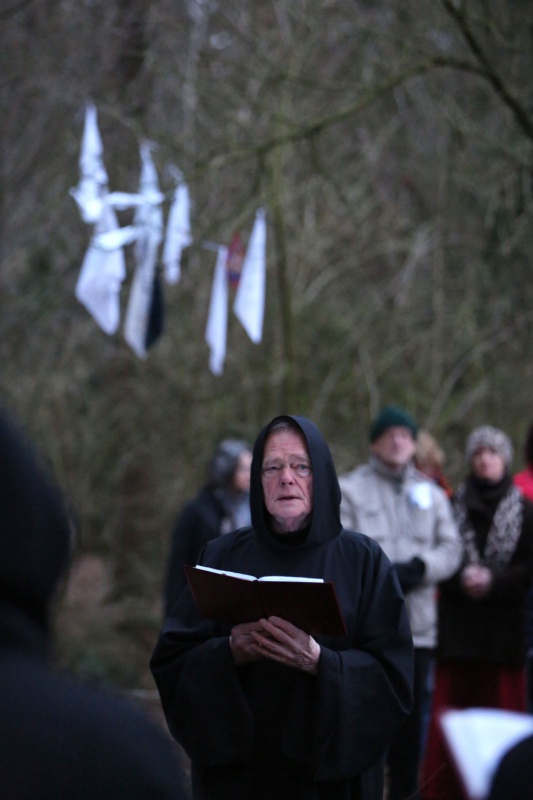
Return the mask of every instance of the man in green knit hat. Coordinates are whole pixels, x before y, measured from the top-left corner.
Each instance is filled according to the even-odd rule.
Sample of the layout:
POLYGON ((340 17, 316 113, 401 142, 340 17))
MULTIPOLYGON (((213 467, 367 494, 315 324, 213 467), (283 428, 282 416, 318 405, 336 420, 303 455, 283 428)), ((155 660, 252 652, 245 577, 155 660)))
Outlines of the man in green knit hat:
POLYGON ((418 798, 418 780, 423 734, 423 726, 430 666, 436 641, 436 584, 452 575, 458 567, 461 559, 461 546, 448 499, 443 490, 414 467, 412 461, 415 452, 418 427, 412 416, 404 409, 396 406, 386 406, 370 425, 370 454, 368 462, 339 478, 342 493, 341 514, 342 523, 347 528, 361 532, 376 540, 394 565, 405 597, 415 648, 414 703, 412 713, 392 744, 388 754, 389 800, 404 800, 418 798))

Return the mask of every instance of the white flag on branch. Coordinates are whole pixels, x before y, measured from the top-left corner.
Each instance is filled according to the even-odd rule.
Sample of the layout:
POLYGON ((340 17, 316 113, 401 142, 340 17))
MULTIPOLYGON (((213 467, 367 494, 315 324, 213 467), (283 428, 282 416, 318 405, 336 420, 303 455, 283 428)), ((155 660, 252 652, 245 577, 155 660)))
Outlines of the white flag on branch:
POLYGON ((261 343, 264 311, 266 270, 266 217, 264 209, 258 209, 243 264, 242 271, 234 303, 233 310, 253 342, 261 343))
POLYGON ((148 145, 144 143, 141 147, 141 156, 142 164, 139 193, 112 192, 105 196, 104 200, 105 204, 120 210, 135 208, 135 216, 132 224, 103 233, 98 236, 97 244, 104 249, 113 250, 131 243, 143 237, 146 231, 146 226, 160 222, 161 230, 163 223, 162 211, 160 207, 164 199, 164 195, 159 190, 157 176, 148 145))
POLYGON ((137 240, 141 232, 138 228, 133 225, 118 227, 114 229, 98 234, 95 241, 96 245, 102 249, 108 251, 116 250, 137 240))
POLYGON ((86 107, 84 129, 79 160, 80 178, 77 188, 71 189, 71 193, 78 205, 83 221, 95 224, 102 215, 104 198, 107 192, 108 177, 103 160, 103 148, 97 122, 97 111, 93 103, 88 103, 86 107))
POLYGON ((228 284, 226 266, 228 247, 219 246, 213 281, 205 338, 210 348, 210 357, 209 366, 214 375, 222 374, 226 351, 228 304, 228 284))
POLYGON ((105 199, 107 205, 111 205, 116 209, 123 210, 144 205, 148 202, 157 203, 162 202, 164 196, 160 193, 151 193, 147 196, 139 193, 128 193, 115 191, 108 194, 105 199))
POLYGON ((95 233, 85 256, 75 290, 76 297, 87 309, 104 332, 110 335, 117 331, 120 320, 120 289, 126 274, 125 261, 122 249, 107 251, 98 246, 96 242, 99 235, 109 230, 113 231, 118 228, 118 222, 114 210, 104 205, 102 214, 95 227, 95 233))
POLYGON ((162 195, 159 191, 158 180, 148 144, 144 143, 141 147, 141 173, 138 193, 146 197, 146 202, 136 208, 133 226, 137 233, 134 250, 136 267, 129 298, 126 314, 124 335, 127 342, 141 359, 147 356, 147 333, 151 307, 158 250, 163 234, 163 216, 161 208, 162 195))
POLYGON ((182 251, 192 243, 192 239, 190 223, 190 204, 188 186, 184 183, 180 183, 176 189, 169 213, 162 259, 165 269, 165 278, 168 284, 174 284, 179 281, 181 271, 180 266, 182 251))

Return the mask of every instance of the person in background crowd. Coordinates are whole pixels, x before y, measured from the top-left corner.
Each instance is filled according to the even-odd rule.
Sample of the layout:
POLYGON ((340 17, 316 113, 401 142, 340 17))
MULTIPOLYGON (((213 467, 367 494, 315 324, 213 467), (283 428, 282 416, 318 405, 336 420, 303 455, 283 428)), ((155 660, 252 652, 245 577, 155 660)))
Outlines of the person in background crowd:
POLYGON ((469 435, 466 445, 466 459, 470 472, 453 497, 454 514, 464 546, 463 562, 455 575, 440 586, 437 661, 433 710, 423 774, 423 800, 462 800, 463 794, 447 757, 438 723, 439 714, 446 707, 484 706, 519 711, 525 711, 524 636, 524 601, 533 574, 533 507, 513 484, 509 469, 512 458, 512 444, 504 432, 491 426, 481 426, 469 435))
MULTIPOLYGON (((414 466, 421 472, 436 482, 444 491, 450 499, 453 493, 453 489, 444 472, 445 455, 435 438, 425 430, 419 430, 416 439, 416 449, 413 459, 414 466)), ((423 705, 422 753, 424 752, 427 733, 431 712, 431 703, 434 687, 434 665, 432 661, 427 678, 427 683, 423 705)))
POLYGON ((383 754, 412 705, 412 641, 403 598, 395 571, 377 543, 365 536, 341 529, 339 485, 329 447, 314 424, 302 416, 281 416, 264 427, 256 441, 253 454, 250 497, 252 525, 207 543, 198 562, 209 567, 261 576, 268 575, 321 578, 334 584, 347 629, 346 635, 313 637, 278 616, 233 626, 214 623, 200 617, 189 589, 184 590, 162 630, 151 663, 170 731, 191 756, 194 800, 383 800, 383 754))
POLYGON ((55 800, 62 798, 89 800, 183 800, 186 796, 176 748, 167 735, 137 707, 114 695, 82 684, 54 669, 51 662, 51 605, 70 558, 72 532, 63 497, 44 469, 43 462, 7 414, 0 412, 0 482, 2 523, 0 535, 0 796, 10 800, 55 800))
POLYGON ((414 466, 421 472, 433 480, 445 491, 446 495, 450 498, 453 494, 453 490, 445 474, 443 469, 445 461, 445 456, 443 451, 433 436, 424 430, 419 430, 417 436, 415 453, 413 459, 414 466))
POLYGON ((341 518, 344 526, 364 533, 377 541, 395 566, 405 598, 415 647, 414 709, 391 743, 387 758, 390 800, 404 800, 418 798, 419 773, 432 655, 436 640, 436 582, 453 574, 461 560, 461 547, 448 498, 439 486, 412 466, 416 448, 417 426, 410 414, 402 408, 388 405, 373 421, 370 430, 370 457, 368 463, 339 478, 342 493, 341 518))
POLYGON ((207 482, 193 499, 186 504, 177 519, 171 534, 171 546, 164 591, 165 616, 170 613, 186 583, 183 565, 195 566, 197 557, 205 544, 212 539, 250 524, 249 488, 250 484, 250 470, 252 455, 250 446, 244 441, 229 438, 220 442, 216 449, 210 462, 207 482))
MULTIPOLYGON (((526 645, 526 673, 527 695, 527 709, 529 713, 533 714, 533 584, 529 590, 526 599, 525 629, 526 645)), ((525 469, 515 475, 513 479, 515 484, 522 492, 526 498, 533 502, 533 425, 531 425, 527 434, 524 447, 525 469)))
POLYGON ((525 466, 524 470, 516 474, 513 479, 516 486, 518 486, 526 497, 533 501, 533 423, 529 428, 524 446, 525 466))

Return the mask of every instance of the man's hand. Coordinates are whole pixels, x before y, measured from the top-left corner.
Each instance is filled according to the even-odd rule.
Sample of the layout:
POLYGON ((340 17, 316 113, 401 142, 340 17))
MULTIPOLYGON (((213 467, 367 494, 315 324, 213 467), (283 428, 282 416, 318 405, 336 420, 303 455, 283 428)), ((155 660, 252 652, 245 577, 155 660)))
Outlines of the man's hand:
POLYGON ((260 646, 252 636, 253 631, 261 632, 260 622, 254 622, 252 623, 242 623, 232 628, 229 642, 234 662, 238 667, 258 660, 264 656, 260 646))
POLYGON ((320 646, 312 637, 288 622, 278 617, 272 617, 252 623, 243 623, 236 626, 232 629, 229 642, 234 661, 238 667, 258 660, 264 657, 311 674, 317 674, 320 652, 320 646))
POLYGON ((285 620, 273 616, 266 619, 260 619, 250 634, 262 655, 280 663, 314 675, 317 674, 320 654, 320 646, 312 637, 285 620))
POLYGON ((493 577, 491 570, 486 567, 477 564, 473 564, 464 568, 461 575, 461 582, 464 589, 467 594, 474 599, 478 599, 484 597, 489 591, 492 585, 493 577))

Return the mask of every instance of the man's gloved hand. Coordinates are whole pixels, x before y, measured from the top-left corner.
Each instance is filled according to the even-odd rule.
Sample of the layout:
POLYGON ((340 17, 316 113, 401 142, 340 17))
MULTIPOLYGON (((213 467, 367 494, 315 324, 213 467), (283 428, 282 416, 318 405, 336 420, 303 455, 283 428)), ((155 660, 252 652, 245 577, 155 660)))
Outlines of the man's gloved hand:
POLYGON ((405 594, 417 587, 421 582, 424 576, 425 570, 425 564, 423 560, 415 556, 411 560, 404 562, 394 562, 393 565, 396 570, 403 593, 405 594))

